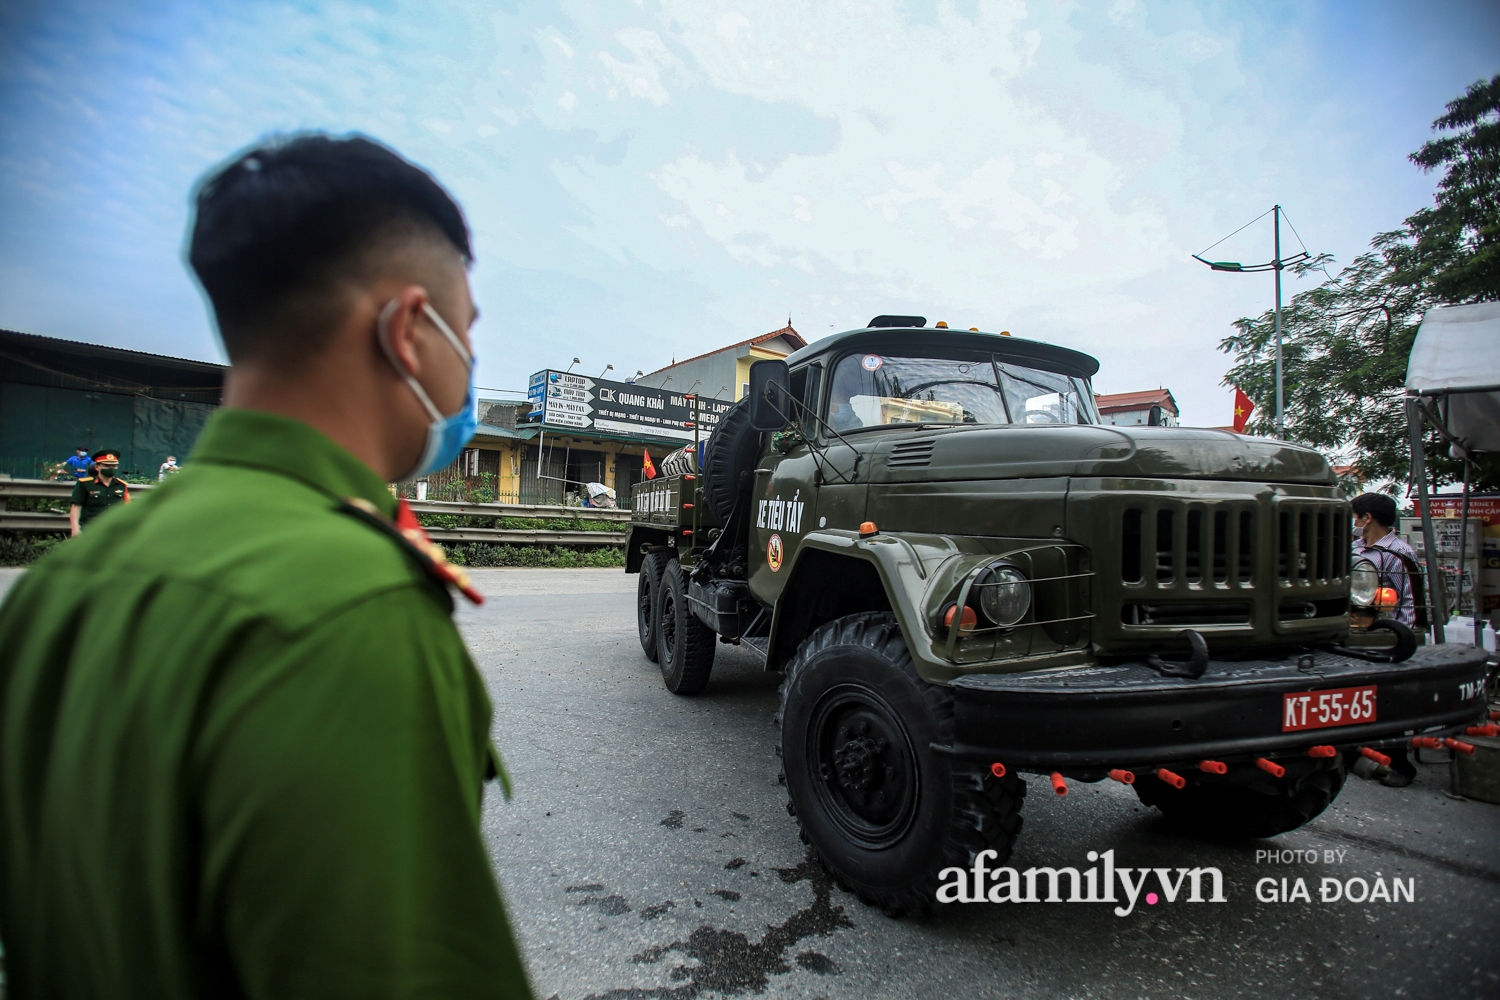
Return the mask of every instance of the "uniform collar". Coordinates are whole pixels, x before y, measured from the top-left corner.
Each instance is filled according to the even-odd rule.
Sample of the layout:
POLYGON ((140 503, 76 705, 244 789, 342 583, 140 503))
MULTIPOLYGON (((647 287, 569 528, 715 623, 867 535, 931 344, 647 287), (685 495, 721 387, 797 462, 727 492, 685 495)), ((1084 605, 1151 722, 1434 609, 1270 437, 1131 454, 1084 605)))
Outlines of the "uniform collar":
POLYGON ((355 456, 306 423, 285 416, 247 409, 227 408, 216 411, 208 421, 190 457, 190 465, 200 463, 258 468, 295 479, 335 498, 359 497, 369 502, 388 518, 395 516, 396 502, 383 479, 355 456))

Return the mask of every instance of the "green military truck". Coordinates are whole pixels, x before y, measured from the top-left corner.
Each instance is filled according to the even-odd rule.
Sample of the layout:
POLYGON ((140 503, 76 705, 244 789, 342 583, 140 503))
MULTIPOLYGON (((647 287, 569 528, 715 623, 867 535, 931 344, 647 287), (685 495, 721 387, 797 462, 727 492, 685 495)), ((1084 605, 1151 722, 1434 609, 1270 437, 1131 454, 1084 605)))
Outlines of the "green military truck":
POLYGON ((1459 735, 1484 714, 1485 658, 1470 647, 1418 645, 1410 629, 1372 614, 1379 582, 1362 561, 1351 565, 1351 513, 1323 456, 1302 446, 1213 430, 1100 424, 1090 383, 1099 362, 1074 350, 1002 335, 927 328, 922 317, 876 317, 869 327, 832 336, 780 360, 754 364, 748 396, 724 415, 708 441, 668 457, 659 476, 635 486, 625 570, 640 573, 637 631, 672 693, 690 695, 705 689, 718 643, 738 644, 784 675, 778 716, 784 784, 804 838, 840 883, 892 914, 930 908, 941 871, 991 848, 1003 864, 1020 829, 1025 773, 1043 775, 1060 795, 1071 781, 1121 780, 1171 818, 1216 833, 1268 837, 1302 826, 1336 798, 1350 769, 1379 767, 1382 748, 1459 735))

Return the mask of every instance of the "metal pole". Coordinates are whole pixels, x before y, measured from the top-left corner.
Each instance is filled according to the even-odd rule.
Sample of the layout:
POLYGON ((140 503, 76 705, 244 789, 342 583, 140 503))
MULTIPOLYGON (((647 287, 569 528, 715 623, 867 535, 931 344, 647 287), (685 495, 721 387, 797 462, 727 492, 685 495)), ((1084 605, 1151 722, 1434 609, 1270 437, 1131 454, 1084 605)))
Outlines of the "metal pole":
MULTIPOLYGON (((1455 613, 1460 613, 1464 591, 1464 572, 1467 559, 1467 549, 1470 497, 1470 477, 1471 463, 1466 451, 1463 457, 1464 468, 1463 479, 1463 495, 1460 525, 1460 542, 1457 581, 1457 595, 1455 599, 1455 613)), ((1476 552, 1476 562, 1473 585, 1471 589, 1472 614, 1475 633, 1475 647, 1482 647, 1482 630, 1480 614, 1479 579, 1481 573, 1480 554, 1476 552)))
POLYGON ((1447 618, 1444 590, 1432 525, 1430 504, 1426 481, 1425 458, 1423 447, 1423 435, 1424 417, 1419 409, 1417 397, 1407 396, 1406 403, 1411 452, 1411 475, 1417 488, 1427 569, 1427 591, 1432 612, 1431 623, 1435 645, 1446 643, 1444 624, 1447 618))
POLYGON ((1275 277, 1275 417, 1276 435, 1278 439, 1285 439, 1283 410, 1284 404, 1283 379, 1282 320, 1282 308, 1280 241, 1279 228, 1280 205, 1273 206, 1274 250, 1273 265, 1275 277))

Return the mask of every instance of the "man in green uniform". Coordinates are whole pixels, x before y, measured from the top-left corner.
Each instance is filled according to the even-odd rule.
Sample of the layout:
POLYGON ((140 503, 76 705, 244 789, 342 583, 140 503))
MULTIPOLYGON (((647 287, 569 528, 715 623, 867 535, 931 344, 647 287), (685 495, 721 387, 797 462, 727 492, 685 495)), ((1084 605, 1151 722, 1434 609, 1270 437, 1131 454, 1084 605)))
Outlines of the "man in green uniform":
POLYGON ((83 526, 110 506, 129 503, 131 499, 127 484, 116 476, 119 460, 119 454, 112 450, 102 450, 92 456, 95 471, 93 475, 77 480, 70 498, 69 520, 72 537, 79 535, 83 526))
POLYGON ((372 141, 310 135, 270 144, 235 159, 199 187, 189 261, 210 298, 230 362, 224 408, 212 417, 184 471, 36 564, 0 606, 0 931, 12 997, 530 997, 529 986, 479 831, 483 781, 499 767, 489 737, 491 703, 453 624, 445 573, 385 484, 452 462, 473 425, 469 232, 458 206, 430 176, 372 141))

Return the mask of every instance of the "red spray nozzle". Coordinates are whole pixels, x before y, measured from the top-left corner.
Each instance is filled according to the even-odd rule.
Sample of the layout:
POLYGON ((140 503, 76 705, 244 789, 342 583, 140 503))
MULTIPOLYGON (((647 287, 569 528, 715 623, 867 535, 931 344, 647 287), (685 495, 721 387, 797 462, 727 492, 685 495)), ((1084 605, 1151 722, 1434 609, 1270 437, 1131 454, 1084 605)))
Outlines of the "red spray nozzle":
POLYGON ((1004 764, 1000 762, 993 762, 990 769, 995 778, 1001 778, 1005 777, 1007 770, 1004 764))
POLYGON ((1391 763, 1391 758, 1387 755, 1368 747, 1361 747, 1359 753, 1364 757, 1382 766, 1389 766, 1391 763))
POLYGON ((1113 769, 1108 772, 1108 776, 1112 779, 1127 785, 1133 785, 1135 781, 1135 775, 1130 770, 1117 769, 1113 769))
POLYGON ((1273 761, 1263 758, 1256 758, 1254 763, 1257 767, 1276 778, 1282 778, 1285 774, 1285 768, 1273 761))
POLYGON ((1441 749, 1443 744, 1441 739, 1429 737, 1414 737, 1411 741, 1411 747, 1419 749, 1441 749))
POLYGON ((1490 725, 1474 726, 1466 728, 1465 735, 1491 737, 1500 736, 1500 725, 1488 724, 1490 725))
POLYGON ((1186 779, 1169 770, 1164 768, 1159 768, 1156 773, 1158 778, 1175 788, 1182 789, 1187 784, 1186 779))
POLYGON ((1473 755, 1476 749, 1473 745, 1462 741, 1450 738, 1446 738, 1442 741, 1444 746, 1456 751, 1469 755, 1473 755))
POLYGON ((1208 760, 1203 760, 1198 765, 1199 769, 1205 772, 1220 775, 1226 774, 1228 770, 1228 765, 1220 761, 1208 760))
POLYGON ((1053 789, 1057 795, 1062 796, 1067 795, 1068 791, 1065 779, 1059 772, 1052 772, 1050 778, 1053 789))
POLYGON ((1318 746, 1314 746, 1308 749, 1308 756, 1315 758, 1331 758, 1337 756, 1337 751, 1335 747, 1327 745, 1322 745, 1318 746))

